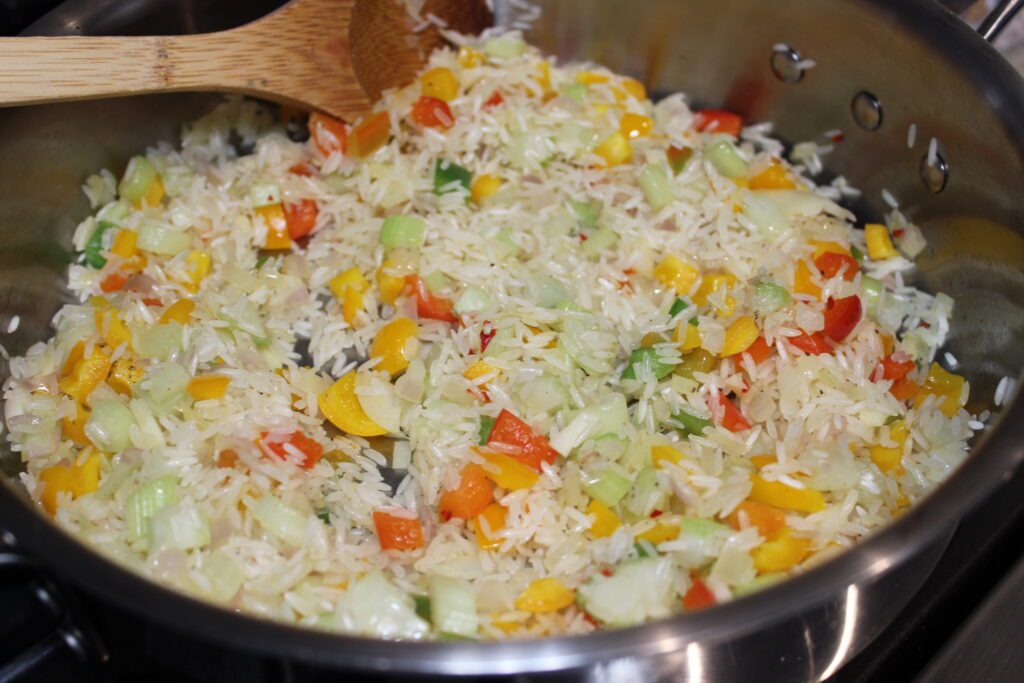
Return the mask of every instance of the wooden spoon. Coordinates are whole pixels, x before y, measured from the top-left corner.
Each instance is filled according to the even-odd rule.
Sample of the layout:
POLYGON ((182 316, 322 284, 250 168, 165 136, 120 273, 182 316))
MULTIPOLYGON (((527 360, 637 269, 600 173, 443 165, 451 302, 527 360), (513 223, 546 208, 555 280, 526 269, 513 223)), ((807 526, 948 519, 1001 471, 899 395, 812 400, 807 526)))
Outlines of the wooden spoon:
MULTIPOLYGON (((24 37, 0 39, 0 106, 174 91, 225 91, 257 96, 293 106, 319 109, 333 115, 351 119, 366 113, 384 89, 409 84, 431 50, 445 42, 433 25, 416 34, 401 0, 295 0, 259 20, 229 31, 196 35, 143 37, 24 37)), ((447 22, 449 28, 465 33, 478 33, 493 20, 484 0, 428 0, 421 15, 431 13, 447 22)))

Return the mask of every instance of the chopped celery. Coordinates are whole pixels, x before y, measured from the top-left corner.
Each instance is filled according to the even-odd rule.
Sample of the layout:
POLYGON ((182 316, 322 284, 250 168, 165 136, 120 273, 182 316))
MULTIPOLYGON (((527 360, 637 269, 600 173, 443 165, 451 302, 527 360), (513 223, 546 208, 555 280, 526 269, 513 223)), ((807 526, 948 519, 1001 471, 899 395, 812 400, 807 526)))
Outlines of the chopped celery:
POLYGON ((686 517, 679 520, 680 530, 680 535, 685 535, 694 536, 703 539, 707 539, 718 533, 730 533, 731 529, 724 525, 707 519, 686 517))
POLYGON ((722 176, 734 178, 745 176, 748 171, 748 165, 739 154, 734 145, 726 139, 712 142, 704 148, 704 156, 722 176))
POLYGON ((494 240, 494 247, 496 255, 499 259, 505 259, 514 256, 520 252, 521 248, 514 240, 510 232, 506 228, 502 228, 497 231, 494 240))
POLYGON ((492 303, 490 296, 480 287, 471 285, 464 289, 454 304, 454 311, 460 315, 467 313, 482 311, 490 307, 492 303))
POLYGON ((762 315, 773 312, 788 305, 792 301, 789 292, 781 286, 771 282, 761 282, 757 284, 754 302, 754 307, 756 311, 762 315))
POLYGON ((417 250, 422 246, 425 240, 426 228, 426 223, 422 218, 415 216, 395 215, 386 217, 383 223, 380 234, 380 243, 387 249, 406 248, 417 250))
POLYGON ((149 395, 155 403, 166 409, 175 407, 187 396, 187 387, 191 378, 186 370, 179 364, 172 362, 167 362, 151 367, 147 374, 145 385, 149 395))
POLYGON ((269 337, 258 310, 247 298, 241 297, 221 309, 221 317, 231 323, 237 329, 250 335, 257 346, 266 346, 269 342, 269 337))
POLYGON ((520 398, 533 410, 550 413, 561 409, 570 402, 570 396, 562 381, 551 375, 546 373, 526 382, 519 391, 520 398))
POLYGON ((114 227, 113 224, 106 221, 99 221, 96 228, 90 236, 85 245, 83 252, 85 256, 85 263, 93 268, 101 268, 106 264, 107 260, 101 253, 104 249, 103 240, 105 234, 109 229, 114 227))
POLYGON ((252 509, 254 517, 266 531, 288 544, 297 547, 302 547, 306 536, 307 518, 295 509, 288 506, 275 496, 267 495, 257 500, 252 509))
POLYGON ((146 193, 157 177, 157 171, 151 162, 144 156, 136 156, 131 159, 119 184, 118 190, 122 198, 132 202, 140 200, 146 193))
POLYGON ((84 428, 84 432, 89 439, 99 450, 109 453, 115 453, 123 451, 131 446, 130 430, 135 421, 130 409, 116 400, 102 400, 94 403, 92 411, 84 428))
POLYGON ((605 469, 598 477, 588 480, 584 485, 584 490, 593 498, 610 507, 616 505, 629 491, 631 484, 629 480, 611 469, 605 469))
POLYGON ((621 429, 629 420, 628 408, 625 396, 620 393, 614 393, 602 404, 588 408, 598 416, 598 425, 593 431, 594 437, 613 436, 618 436, 621 429))
POLYGON ((588 239, 582 245, 583 252, 591 259, 597 258, 601 252, 607 250, 614 244, 618 237, 617 233, 609 226, 605 225, 589 235, 588 239))
POLYGON ((431 622, 441 633, 470 638, 476 637, 479 626, 479 619, 476 608, 476 598, 472 588, 467 581, 443 576, 431 576, 429 582, 429 590, 431 622))
POLYGON ((200 570, 209 583, 209 595, 218 601, 227 602, 237 593, 245 580, 245 576, 238 564, 224 549, 218 549, 209 554, 205 559, 200 570))
POLYGON ((473 176, 472 172, 457 164, 439 158, 435 164, 433 184, 435 193, 440 195, 455 190, 464 191, 468 194, 473 176))
POLYGON ((562 95, 566 96, 581 105, 585 104, 585 100, 587 93, 587 88, 585 84, 581 83, 573 83, 563 87, 561 91, 562 95))
POLYGON ((148 536, 149 521, 158 510, 165 506, 176 503, 178 499, 177 490, 177 479, 169 476, 149 481, 139 488, 127 499, 125 506, 126 533, 130 541, 139 541, 148 536))
POLYGON ((748 191, 743 193, 742 203, 744 215, 757 230, 765 237, 774 238, 789 230, 791 226, 790 220, 774 201, 765 193, 748 191))
POLYGON ((142 358, 164 361, 182 348, 184 336, 183 326, 175 320, 136 331, 134 338, 134 347, 136 354, 142 358))
POLYGON ((593 434, 600 422, 600 416, 593 409, 583 409, 550 441, 552 448, 563 456, 567 456, 593 434))
POLYGON ((596 228, 603 208, 599 202, 586 202, 570 200, 570 209, 574 217, 580 225, 588 229, 592 230, 596 228))
POLYGON ((480 421, 480 426, 478 431, 479 441, 479 445, 485 445, 488 440, 496 418, 489 416, 481 416, 480 421))
POLYGON ((150 549, 172 549, 189 550, 204 547, 210 543, 211 534, 209 522, 205 515, 193 505, 168 505, 156 511, 151 520, 149 545, 150 549))
POLYGON ((861 285, 865 300, 868 313, 873 314, 877 312, 879 302, 884 291, 881 281, 875 278, 868 276, 863 276, 861 280, 861 285))
POLYGON ((680 363, 674 366, 674 373, 695 381, 695 372, 705 373, 709 373, 718 366, 719 360, 715 355, 703 349, 698 348, 683 355, 680 363))
POLYGON ((449 281, 443 272, 439 271, 434 271, 421 277, 423 283, 431 293, 438 293, 443 291, 448 287, 449 281))
POLYGON ((674 427, 687 435, 702 435, 706 429, 712 426, 712 420, 697 415, 684 408, 672 415, 668 421, 669 425, 674 427))
POLYGON ((523 54, 526 50, 526 44, 517 33, 507 33, 490 38, 484 43, 483 48, 484 52, 490 57, 503 60, 516 58, 523 54))
POLYGON ((557 308, 569 301, 569 294, 566 288, 559 280, 547 275, 539 275, 534 279, 533 284, 538 305, 544 308, 557 308))
POLYGON ((665 491, 656 469, 649 466, 640 471, 633 482, 629 495, 625 503, 626 509, 641 518, 649 517, 652 512, 662 506, 665 501, 665 491))
POLYGON ((641 170, 638 180, 639 185, 652 209, 658 212, 674 200, 667 175, 659 164, 648 164, 641 170))
POLYGON ((138 232, 137 244, 139 249, 161 255, 174 256, 188 248, 192 241, 191 237, 187 232, 171 229, 151 221, 145 221, 138 232))
POLYGON ((249 194, 250 204, 253 208, 257 208, 279 204, 283 201, 280 187, 276 184, 266 183, 268 184, 255 184, 251 186, 249 194))
POLYGON ((660 380, 672 373, 674 366, 662 361, 655 347, 641 347, 636 349, 631 354, 627 366, 622 374, 622 379, 636 379, 640 377, 644 382, 649 376, 660 380))
POLYGON ((428 621, 430 620, 432 611, 431 606, 431 601, 430 596, 414 594, 412 596, 414 603, 416 614, 421 618, 428 621))

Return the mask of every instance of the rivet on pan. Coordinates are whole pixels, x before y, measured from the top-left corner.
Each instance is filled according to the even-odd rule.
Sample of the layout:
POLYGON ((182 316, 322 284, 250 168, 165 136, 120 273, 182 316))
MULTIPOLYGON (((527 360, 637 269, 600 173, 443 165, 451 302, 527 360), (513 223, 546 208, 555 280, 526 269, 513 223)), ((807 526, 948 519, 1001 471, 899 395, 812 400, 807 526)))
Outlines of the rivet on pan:
POLYGON ((788 45, 780 43, 774 46, 770 62, 772 70, 778 79, 786 83, 794 84, 802 80, 805 71, 801 55, 788 45))
POLYGON ((9 548, 14 548, 17 544, 17 540, 13 533, 4 529, 3 531, 0 531, 0 546, 5 546, 9 548))
POLYGON ((875 131, 881 127, 883 119, 883 112, 881 104, 877 98, 872 94, 866 91, 861 91, 854 96, 851 105, 851 109, 853 117, 857 124, 862 128, 869 131, 875 131))
POLYGON ((939 152, 935 152, 933 160, 930 160, 928 153, 922 157, 919 167, 919 171, 921 179, 925 186, 933 193, 939 193, 943 191, 948 181, 949 168, 947 163, 943 156, 939 152))

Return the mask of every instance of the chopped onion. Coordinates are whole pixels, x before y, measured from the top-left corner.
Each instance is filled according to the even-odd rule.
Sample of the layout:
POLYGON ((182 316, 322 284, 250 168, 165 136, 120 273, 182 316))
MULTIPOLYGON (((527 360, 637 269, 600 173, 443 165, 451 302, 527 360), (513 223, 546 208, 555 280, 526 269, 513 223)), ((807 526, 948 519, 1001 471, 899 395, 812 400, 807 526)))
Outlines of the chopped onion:
POLYGON ((749 220, 765 237, 774 238, 789 230, 791 226, 790 221, 768 194, 760 192, 744 191, 743 196, 743 213, 749 220))
POLYGON ((236 595, 245 580, 245 575, 235 560, 222 549, 218 549, 209 554, 204 560, 201 571, 209 583, 209 596, 220 602, 226 602, 236 595))
POLYGON ((466 287, 455 302, 454 306, 455 312, 461 315, 466 313, 482 311, 487 309, 492 305, 492 301, 490 297, 482 288, 473 285, 466 287))
POLYGON ((600 417, 594 410, 584 409, 577 414, 570 423, 555 436, 550 441, 551 446, 560 454, 567 457, 570 453, 592 435, 600 422, 600 417))
POLYGON ((249 194, 250 204, 253 208, 257 208, 280 204, 282 200, 281 190, 278 184, 267 183, 265 184, 255 184, 251 186, 249 194))
POLYGON ((626 494, 629 490, 631 485, 630 481, 615 471, 607 468, 596 477, 587 479, 584 483, 584 490, 592 497, 609 507, 616 505, 626 494))
POLYGON ((265 530, 282 541, 292 546, 301 547, 306 539, 307 517, 284 503, 277 497, 268 494, 256 501, 252 508, 253 515, 265 530))
POLYGON ((130 159, 124 174, 119 184, 118 190, 122 198, 132 202, 139 201, 146 193, 157 177, 156 169, 146 156, 137 156, 130 159))
POLYGON ((915 224, 907 222, 902 229, 902 233, 897 239, 897 246, 909 259, 913 260, 926 248, 927 243, 920 228, 915 224))
POLYGON ((168 549, 190 550, 200 548, 210 543, 210 525, 205 515, 193 505, 169 505, 160 509, 153 515, 150 525, 150 549, 154 551, 168 549))
POLYGON ((768 282, 760 282, 756 287, 754 299, 754 308, 759 314, 764 315, 775 311, 786 306, 792 301, 789 292, 784 288, 774 283, 768 282))
POLYGON ((357 373, 355 391, 359 403, 363 410, 372 421, 389 432, 394 433, 399 432, 402 406, 394 386, 388 381, 386 373, 369 371, 357 373))
POLYGON ((421 639, 427 636, 431 626, 417 615, 413 598, 389 581, 379 569, 374 569, 353 583, 338 601, 335 613, 335 626, 343 631, 386 639, 421 639))
POLYGON ((90 416, 84 428, 84 432, 89 439, 99 450, 111 453, 116 453, 131 447, 130 429, 134 422, 133 414, 127 407, 115 400, 103 400, 95 402, 90 416))
POLYGON ((538 377, 532 379, 525 383, 519 392, 523 403, 529 406, 531 410, 552 413, 568 405, 571 399, 569 393, 560 380, 553 376, 547 374, 543 374, 538 377))
POLYGON ((150 369, 143 384, 146 390, 155 403, 165 409, 176 407, 185 397, 190 377, 187 371, 177 363, 168 362, 157 365, 150 369))
POLYGON ((578 589, 577 600, 586 612, 606 624, 620 626, 635 624, 671 613, 676 572, 671 557, 657 557, 630 561, 620 564, 610 577, 597 573, 578 589))
POLYGON ((184 336, 183 326, 175 320, 167 323, 159 324, 141 330, 137 330, 134 336, 134 350, 142 358, 164 361, 171 357, 182 348, 184 336))
POLYGON ((431 620, 435 628, 443 634, 472 638, 477 635, 479 620, 476 608, 476 599, 474 591, 467 581, 443 576, 431 576, 429 582, 429 593, 431 608, 431 620))
POLYGON ((523 54, 526 50, 526 45, 521 36, 516 32, 509 32, 489 39, 484 43, 483 48, 484 52, 490 57, 501 60, 507 60, 516 58, 523 54))
POLYGON ((427 225, 423 219, 417 216, 396 215, 385 218, 380 233, 380 243, 387 249, 407 248, 413 250, 418 250, 424 244, 427 225))
POLYGON ((191 236, 187 232, 170 229, 152 221, 144 221, 139 231, 137 241, 138 249, 162 255, 174 256, 188 248, 191 244, 191 236))
POLYGON ((139 541, 148 537, 149 521, 157 511, 167 505, 175 504, 178 500, 177 485, 177 480, 173 477, 168 476, 152 480, 137 489, 127 500, 125 506, 125 519, 127 536, 130 541, 139 541))
POLYGON ((548 275, 538 275, 533 281, 533 293, 538 305, 544 308, 559 308, 570 300, 569 293, 565 286, 558 280, 548 275))

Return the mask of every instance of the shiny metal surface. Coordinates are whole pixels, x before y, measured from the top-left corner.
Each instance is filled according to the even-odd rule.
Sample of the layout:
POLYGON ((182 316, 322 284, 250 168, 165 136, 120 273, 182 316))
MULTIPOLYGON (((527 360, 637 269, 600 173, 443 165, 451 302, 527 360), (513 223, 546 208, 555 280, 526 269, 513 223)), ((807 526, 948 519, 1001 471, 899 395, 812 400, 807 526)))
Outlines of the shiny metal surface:
POLYGON ((1024 8, 1024 0, 1002 0, 998 6, 989 13, 978 27, 979 34, 986 40, 992 42, 1022 8, 1024 8))
MULTIPOLYGON (((863 217, 876 218, 886 210, 881 190, 892 191, 909 217, 922 225, 931 247, 919 261, 918 276, 926 287, 948 292, 958 300, 949 347, 972 382, 975 400, 989 401, 1002 375, 1020 376, 1024 361, 1024 261, 1024 88, 1018 75, 975 32, 930 0, 777 0, 769 4, 756 0, 642 0, 626 11, 614 0, 538 0, 544 15, 529 37, 543 48, 567 59, 592 59, 644 79, 656 93, 685 89, 696 103, 730 107, 752 120, 772 120, 784 141, 816 140, 829 129, 842 128, 846 138, 825 161, 831 172, 843 174, 865 193, 854 207, 863 217), (772 47, 782 41, 816 63, 797 84, 780 81, 771 70, 772 47), (921 183, 919 163, 931 137, 940 139, 949 170, 945 190, 935 195, 921 183), (876 95, 885 113, 879 129, 869 132, 857 127, 849 108, 854 95, 864 89, 876 95), (917 124, 917 145, 907 149, 907 128, 917 124)), ((1024 406, 1016 400, 977 442, 969 460, 923 503, 848 553, 781 585, 705 612, 592 636, 494 644, 457 642, 396 644, 309 631, 232 613, 158 587, 100 557, 58 529, 28 504, 15 479, 19 460, 6 451, 0 457, 5 479, 0 486, 0 523, 15 533, 21 547, 107 599, 217 642, 347 668, 438 674, 560 672, 544 679, 601 681, 818 680, 828 676, 881 630, 905 604, 931 570, 957 520, 1024 461, 1024 406)), ((180 125, 217 101, 213 96, 178 94, 0 111, 0 227, 6 248, 0 252, 0 330, 12 313, 22 315, 21 328, 2 342, 14 354, 47 335, 49 318, 62 302, 61 282, 69 256, 70 231, 87 210, 77 186, 92 171, 103 166, 119 173, 130 154, 160 139, 172 139, 180 125)), ((89 7, 106 12, 112 3, 76 1, 78 26, 90 26, 89 7)), ((152 7, 180 8, 205 4, 153 0, 152 7)), ((499 20, 513 9, 498 0, 499 20)))

